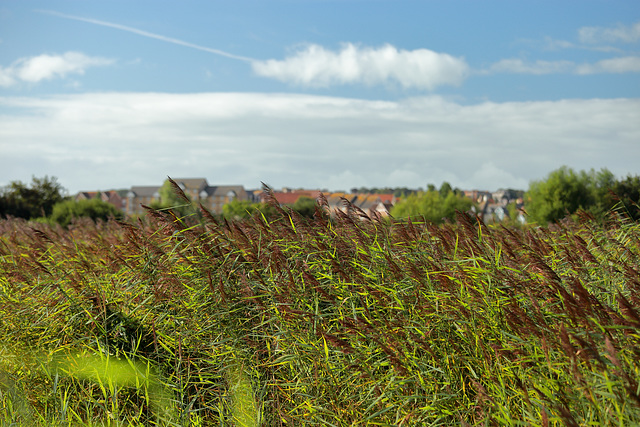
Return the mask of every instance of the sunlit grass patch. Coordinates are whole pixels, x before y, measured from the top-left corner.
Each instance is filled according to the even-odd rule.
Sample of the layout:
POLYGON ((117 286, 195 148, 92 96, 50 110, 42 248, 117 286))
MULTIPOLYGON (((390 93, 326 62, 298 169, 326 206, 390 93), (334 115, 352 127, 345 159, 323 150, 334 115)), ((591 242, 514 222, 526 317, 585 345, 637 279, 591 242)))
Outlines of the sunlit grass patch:
POLYGON ((254 392, 248 372, 239 357, 234 356, 235 362, 226 366, 229 391, 231 399, 231 404, 232 422, 239 427, 259 427, 261 418, 259 405, 256 400, 254 392))

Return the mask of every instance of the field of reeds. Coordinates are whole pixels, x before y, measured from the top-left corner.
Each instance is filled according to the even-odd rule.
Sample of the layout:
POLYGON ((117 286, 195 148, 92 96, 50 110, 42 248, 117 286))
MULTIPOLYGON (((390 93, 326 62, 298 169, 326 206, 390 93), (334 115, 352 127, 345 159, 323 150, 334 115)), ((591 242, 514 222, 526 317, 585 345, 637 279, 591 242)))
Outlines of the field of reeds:
POLYGON ((257 214, 247 221, 221 222, 205 212, 181 218, 170 210, 152 211, 139 222, 76 222, 66 229, 15 220, 0 221, 0 425, 219 426, 400 426, 503 425, 632 426, 640 423, 640 226, 613 212, 604 224, 585 216, 548 227, 489 227, 466 215, 440 226, 421 223, 370 220, 355 208, 330 220, 320 206, 314 219, 307 220, 284 208, 270 221, 257 214))

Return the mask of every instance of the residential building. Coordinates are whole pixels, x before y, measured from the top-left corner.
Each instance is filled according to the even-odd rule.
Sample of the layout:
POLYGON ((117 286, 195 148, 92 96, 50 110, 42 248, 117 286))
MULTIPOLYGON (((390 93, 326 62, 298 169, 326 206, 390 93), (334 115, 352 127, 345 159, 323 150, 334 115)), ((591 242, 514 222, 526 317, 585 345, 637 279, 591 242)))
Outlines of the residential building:
POLYGON ((397 200, 393 194, 350 193, 331 193, 325 196, 329 206, 330 214, 333 215, 338 211, 346 212, 348 203, 362 210, 365 214, 371 218, 388 216, 391 209, 397 200))
MULTIPOLYGON (((193 201, 201 204, 211 212, 215 214, 221 214, 224 205, 236 199, 242 201, 249 200, 249 196, 242 185, 230 185, 210 186, 205 178, 176 178, 173 179, 189 199, 193 201)), ((142 205, 150 206, 152 203, 160 201, 160 186, 133 186, 127 195, 126 214, 140 214, 144 212, 142 205)))
POLYGON ((160 186, 133 186, 127 194, 125 205, 125 213, 128 215, 140 214, 144 213, 144 209, 141 205, 149 206, 153 203, 160 200, 160 193, 159 195, 160 186))
POLYGON ((96 191, 80 192, 73 198, 77 201, 94 199, 98 198, 103 201, 111 204, 121 211, 126 213, 126 201, 117 191, 113 190, 107 191, 96 191))
MULTIPOLYGON (((274 191, 273 195, 278 202, 283 205, 291 205, 295 203, 300 197, 306 197, 314 199, 314 200, 318 198, 320 194, 320 190, 306 190, 302 189, 292 190, 284 187, 281 191, 274 191)), ((264 203, 267 199, 267 195, 262 190, 258 196, 258 202, 264 203)))
POLYGON ((224 205, 234 200, 245 201, 249 201, 249 195, 242 185, 223 185, 221 186, 210 186, 200 193, 200 197, 199 202, 203 204, 209 211, 215 214, 222 214, 224 205))
MULTIPOLYGON (((338 211, 347 212, 347 203, 349 203, 365 212, 371 218, 388 216, 391 208, 396 201, 396 197, 392 194, 354 193, 337 192, 333 193, 324 192, 320 190, 290 189, 285 188, 280 191, 274 191, 273 195, 278 202, 282 205, 293 205, 300 197, 305 197, 316 199, 322 194, 326 198, 330 215, 335 215, 338 211)), ((256 193, 256 201, 263 203, 267 201, 267 196, 264 192, 256 193)))
POLYGON ((475 190, 464 190, 464 196, 470 198, 473 202, 478 204, 483 203, 489 202, 492 198, 492 193, 487 191, 475 190))

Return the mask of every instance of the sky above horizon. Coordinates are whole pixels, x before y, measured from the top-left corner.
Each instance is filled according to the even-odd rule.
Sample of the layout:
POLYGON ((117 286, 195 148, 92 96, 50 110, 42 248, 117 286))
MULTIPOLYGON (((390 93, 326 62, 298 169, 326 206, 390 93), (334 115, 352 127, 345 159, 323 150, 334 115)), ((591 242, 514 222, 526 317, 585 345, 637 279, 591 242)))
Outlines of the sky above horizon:
POLYGON ((607 168, 620 178, 640 172, 640 2, 607 0, 557 1, 314 0, 154 1, 0 0, 0 187, 16 180, 31 182, 31 177, 54 176, 70 193, 159 184, 166 178, 205 177, 211 185, 238 184, 257 189, 262 181, 276 188, 284 186, 348 191, 352 187, 423 187, 444 182, 463 189, 527 188, 529 184, 563 165, 579 170, 607 168))

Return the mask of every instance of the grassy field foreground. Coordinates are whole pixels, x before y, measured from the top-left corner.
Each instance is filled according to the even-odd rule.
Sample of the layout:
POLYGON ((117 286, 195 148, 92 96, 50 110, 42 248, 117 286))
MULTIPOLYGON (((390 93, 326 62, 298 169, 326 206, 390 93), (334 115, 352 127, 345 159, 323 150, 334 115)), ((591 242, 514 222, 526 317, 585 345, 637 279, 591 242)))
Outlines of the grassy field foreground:
POLYGON ((13 220, 0 222, 0 425, 235 425, 239 426, 358 425, 420 426, 441 425, 640 425, 640 225, 614 216, 604 227, 587 218, 546 228, 521 229, 478 225, 465 216, 446 226, 370 221, 354 209, 330 222, 323 214, 309 221, 281 209, 279 219, 268 221, 258 216, 246 222, 218 223, 205 213, 203 223, 175 217, 170 211, 150 212, 147 221, 134 224, 77 222, 67 230, 13 220))

